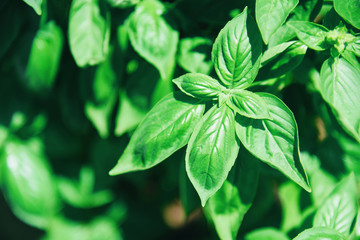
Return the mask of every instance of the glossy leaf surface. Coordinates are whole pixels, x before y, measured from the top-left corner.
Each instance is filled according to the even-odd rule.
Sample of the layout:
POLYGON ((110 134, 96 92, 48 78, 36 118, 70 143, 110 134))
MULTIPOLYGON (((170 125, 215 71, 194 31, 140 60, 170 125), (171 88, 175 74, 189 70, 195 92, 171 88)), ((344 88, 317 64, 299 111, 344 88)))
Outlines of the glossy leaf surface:
POLYGON ((308 191, 310 190, 307 179, 300 161, 298 141, 298 133, 296 121, 290 109, 279 99, 271 94, 263 93, 259 94, 267 104, 272 120, 263 120, 246 118, 238 115, 236 119, 236 131, 239 138, 243 144, 252 154, 271 166, 279 170, 295 182, 308 191))
POLYGON ((324 99, 332 108, 344 128, 356 139, 360 141, 360 84, 359 77, 360 79, 360 70, 356 68, 346 60, 342 58, 336 58, 334 59, 330 58, 323 63, 320 74, 320 81, 318 85, 321 94, 324 99))
POLYGON ((197 125, 191 137, 187 148, 185 162, 186 160, 186 170, 190 180, 194 186, 200 197, 202 205, 204 207, 208 199, 218 191, 226 179, 230 170, 234 163, 238 153, 239 146, 236 139, 235 132, 234 114, 230 108, 223 104, 222 107, 213 106, 204 116, 197 125))
POLYGON ((337 13, 345 19, 345 20, 358 29, 360 29, 360 11, 359 13, 360 6, 360 2, 357 0, 334 0, 334 7, 337 13))
POLYGON ((329 44, 328 46, 325 40, 326 40, 326 33, 329 31, 324 26, 314 23, 302 21, 293 21, 289 23, 289 25, 295 32, 298 38, 306 45, 310 48, 319 51, 325 50, 325 49, 329 48, 329 44))
POLYGON ((230 101, 231 99, 230 104, 235 111, 241 115, 242 115, 246 117, 258 119, 271 119, 270 114, 267 106, 264 100, 259 96, 255 93, 245 90, 234 90, 231 92, 230 101))
POLYGON ((255 12, 256 20, 260 30, 263 39, 266 45, 268 43, 270 38, 275 32, 285 21, 290 13, 296 6, 299 2, 299 0, 256 0, 256 5, 255 12))
POLYGON ((211 100, 213 99, 217 99, 220 93, 226 89, 216 80, 206 75, 198 73, 189 73, 182 76, 172 81, 178 86, 178 88, 182 91, 188 95, 196 98, 203 99, 211 100))
POLYGON ((204 111, 204 105, 198 103, 193 99, 177 92, 168 95, 161 100, 153 108, 145 117, 132 136, 130 141, 123 154, 120 158, 117 164, 110 172, 111 175, 115 175, 128 172, 147 169, 156 165, 168 157, 187 143, 193 130, 200 119, 204 111))
MULTIPOLYGON (((264 55, 268 58, 263 59, 261 64, 262 66, 259 72, 259 79, 268 79, 272 78, 279 77, 293 70, 301 64, 307 51, 307 47, 303 44, 299 42, 295 42, 288 47, 283 51, 278 53, 274 56, 264 55)), ((281 50, 281 46, 277 51, 281 50)), ((273 54, 275 53, 271 53, 271 55, 273 54)))
POLYGON ((317 240, 325 240, 323 239, 330 240, 344 240, 346 239, 345 236, 344 236, 338 232, 330 228, 324 227, 312 227, 314 228, 307 229, 294 238, 294 240, 306 240, 310 239, 317 240))
POLYGON ((351 174, 340 182, 331 193, 326 200, 320 207, 316 213, 313 224, 314 227, 327 227, 335 230, 347 237, 350 233, 350 229, 357 212, 357 198, 356 194, 357 190, 356 180, 353 174, 351 174))
POLYGON ((220 32, 214 43, 212 51, 212 60, 214 64, 216 72, 222 82, 227 86, 231 88, 245 88, 253 81, 257 74, 259 68, 261 57, 262 45, 261 36, 253 19, 249 17, 246 8, 242 13, 227 23, 223 29, 220 32))

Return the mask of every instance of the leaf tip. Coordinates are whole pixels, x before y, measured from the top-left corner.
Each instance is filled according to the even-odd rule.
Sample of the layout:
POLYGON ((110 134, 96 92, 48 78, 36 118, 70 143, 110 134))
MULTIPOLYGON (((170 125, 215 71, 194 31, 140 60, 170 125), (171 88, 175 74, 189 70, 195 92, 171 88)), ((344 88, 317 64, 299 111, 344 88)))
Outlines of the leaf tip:
POLYGON ((114 176, 120 174, 117 170, 116 172, 116 165, 114 168, 110 170, 108 174, 111 176, 114 176))
POLYGON ((201 196, 200 198, 201 202, 201 206, 204 208, 208 200, 208 197, 202 198, 201 196))

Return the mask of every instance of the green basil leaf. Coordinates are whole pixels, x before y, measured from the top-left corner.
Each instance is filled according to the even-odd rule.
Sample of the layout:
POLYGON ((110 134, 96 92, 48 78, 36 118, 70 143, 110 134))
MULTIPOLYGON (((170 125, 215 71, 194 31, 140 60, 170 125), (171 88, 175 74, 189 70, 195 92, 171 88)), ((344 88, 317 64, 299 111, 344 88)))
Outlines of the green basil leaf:
POLYGON ((189 73, 177 78, 172 81, 177 85, 180 90, 190 96, 201 99, 212 100, 217 99, 220 93, 226 89, 216 80, 206 75, 198 73, 189 73))
POLYGON ((93 79, 90 79, 91 83, 87 82, 88 86, 90 85, 92 95, 91 98, 86 100, 85 107, 85 113, 87 117, 93 124, 102 138, 106 138, 109 136, 111 125, 111 118, 116 101, 117 97, 116 78, 115 72, 113 70, 111 64, 111 58, 109 57, 102 63, 98 66, 95 72, 93 79))
POLYGON ((63 35, 61 29, 52 20, 42 27, 37 33, 35 37, 32 45, 28 63, 26 71, 26 75, 28 79, 26 83, 29 88, 35 91, 42 91, 47 90, 51 88, 53 84, 58 71, 60 59, 62 51, 63 43, 63 35))
POLYGON ((360 57, 360 37, 358 37, 354 40, 356 41, 354 41, 349 44, 348 45, 346 49, 348 49, 353 52, 356 56, 360 57))
POLYGON ((105 60, 108 53, 110 33, 110 14, 106 13, 104 18, 99 5, 99 0, 73 0, 70 11, 69 22, 69 30, 68 30, 70 49, 73 56, 76 62, 79 67, 84 67, 88 65, 95 65, 105 60))
POLYGON ((26 3, 33 8, 35 12, 39 15, 43 14, 42 13, 42 7, 41 7, 43 0, 22 0, 26 3))
POLYGON ((335 230, 345 235, 345 236, 349 236, 352 223, 357 213, 357 185, 356 180, 354 174, 350 174, 338 184, 328 197, 324 203, 320 207, 316 213, 313 224, 314 227, 327 227, 335 230))
POLYGON ((115 106, 117 96, 115 95, 117 94, 114 94, 110 95, 107 101, 101 104, 96 104, 90 101, 85 103, 85 108, 84 110, 87 117, 92 123, 98 132, 101 138, 106 138, 109 136, 111 124, 111 118, 114 106, 115 106))
POLYGON ((307 182, 307 178, 300 161, 299 150, 298 130, 296 122, 292 112, 282 101, 273 95, 265 93, 258 93, 258 95, 262 97, 268 107, 272 120, 268 120, 252 119, 237 115, 236 122, 236 131, 239 138, 243 144, 252 154, 271 166, 279 170, 307 191, 311 191, 307 182))
POLYGON ((312 187, 311 197, 313 202, 315 206, 321 206, 333 189, 336 183, 336 181, 335 177, 325 171, 321 169, 317 169, 310 177, 310 183, 312 187))
POLYGON ((203 114, 205 107, 203 104, 199 104, 192 98, 185 96, 178 92, 175 92, 168 95, 156 104, 145 117, 132 136, 129 143, 120 159, 115 167, 110 171, 110 175, 114 175, 139 170, 144 170, 152 167, 158 164, 164 160, 187 143, 193 130, 203 114))
POLYGON ((262 66, 259 72, 258 79, 268 79, 272 78, 279 77, 293 70, 298 66, 299 66, 303 59, 305 55, 307 50, 306 46, 299 42, 295 42, 287 48, 282 52, 275 56, 269 59, 263 59, 262 66))
POLYGON ((318 14, 321 8, 322 8, 322 3, 324 3, 320 0, 302 0, 289 15, 287 22, 277 29, 276 31, 271 37, 269 41, 269 46, 274 46, 292 39, 296 36, 295 32, 289 27, 288 23, 294 21, 313 21, 318 14))
POLYGON ((356 56, 356 55, 357 54, 352 51, 348 50, 348 48, 345 49, 345 50, 340 53, 340 55, 356 68, 356 69, 360 70, 360 64, 356 56))
POLYGON ((314 228, 307 229, 296 236, 293 240, 310 240, 308 239, 317 240, 344 240, 346 239, 345 236, 344 236, 338 232, 330 228, 324 227, 312 227, 314 228))
POLYGON ((261 57, 262 47, 261 36, 254 21, 250 16, 248 17, 247 8, 242 13, 227 23, 223 29, 220 32, 214 43, 212 51, 212 60, 214 64, 216 72, 220 79, 225 85, 230 87, 245 88, 252 83, 256 76, 259 68, 261 57))
POLYGON ((285 240, 289 240, 289 239, 286 234, 277 229, 269 227, 265 227, 267 228, 263 228, 256 230, 255 230, 249 233, 245 236, 245 240, 285 240))
POLYGON ((358 29, 360 29, 360 11, 359 13, 360 6, 360 2, 357 0, 334 0, 334 7, 337 13, 353 26, 357 28, 358 29))
POLYGON ((62 177, 58 178, 57 185, 63 199, 69 204, 75 207, 80 208, 90 208, 99 207, 114 201, 114 197, 113 193, 109 190, 101 190, 94 192, 95 176, 94 170, 88 167, 84 167, 80 169, 79 177, 79 181, 75 181, 68 178, 62 177))
POLYGON ((199 195, 201 200, 202 206, 205 206, 208 199, 218 191, 226 179, 230 170, 234 163, 238 153, 239 147, 235 134, 235 130, 234 115, 231 109, 224 104, 220 107, 214 106, 206 113, 196 127, 190 139, 186 152, 186 156, 185 160, 186 164, 186 170, 191 181, 199 195))
POLYGON ((116 136, 120 136, 127 132, 132 130, 135 129, 145 116, 147 112, 138 107, 134 105, 128 97, 125 91, 121 90, 119 94, 119 105, 116 118, 115 134, 116 136))
POLYGON ((301 41, 310 48, 317 51, 320 51, 328 49, 331 46, 327 44, 326 39, 326 35, 329 30, 323 26, 318 24, 304 21, 293 21, 288 23, 289 25, 295 32, 300 41, 301 41))
POLYGON ((267 65, 266 64, 266 63, 272 60, 287 49, 297 41, 288 41, 290 42, 286 42, 273 46, 269 47, 263 54, 261 60, 261 66, 267 65))
POLYGON ((270 38, 275 32, 285 21, 290 13, 296 6, 299 2, 299 0, 256 0, 255 11, 256 21, 258 25, 263 39, 266 45, 268 43, 270 38))
POLYGON ((303 220, 301 209, 300 195, 302 190, 298 185, 290 181, 288 181, 282 184, 281 184, 278 190, 278 194, 281 205, 282 211, 281 231, 288 232, 291 230, 300 226, 303 220))
POLYGON ((236 89, 231 92, 230 98, 230 102, 229 102, 232 109, 241 115, 242 115, 249 118, 262 119, 271 119, 271 117, 269 111, 265 102, 262 98, 255 93, 245 90, 238 90, 236 89))
POLYGON ((360 142, 360 94, 359 96, 360 88, 360 70, 356 68, 346 60, 343 58, 330 58, 323 63, 320 73, 320 80, 318 84, 319 90, 324 99, 332 108, 337 118, 341 123, 345 130, 360 142))
POLYGON ((2 185, 1 187, 5 198, 8 202, 14 214, 23 221, 32 226, 43 229, 47 228, 50 220, 58 210, 59 204, 52 172, 43 151, 43 147, 38 139, 34 139, 29 142, 23 143, 17 140, 6 141, 4 148, 4 159, 0 159, 5 162, 4 166, 1 170, 2 185))
POLYGON ((227 179, 222 186, 209 200, 205 208, 205 209, 209 214, 214 223, 215 227, 220 239, 235 239, 241 225, 244 216, 247 212, 252 204, 257 188, 258 175, 259 173, 257 164, 254 158, 247 151, 246 154, 239 154, 238 160, 230 172, 227 179))
POLYGON ((179 47, 179 51, 178 62, 180 66, 188 72, 197 73, 209 74, 213 66, 213 65, 209 56, 210 56, 212 41, 206 38, 196 37, 192 38, 185 38, 180 41, 179 47))
POLYGON ((129 27, 128 32, 131 43, 137 53, 156 67, 159 71, 162 79, 166 80, 171 79, 175 65, 175 56, 179 37, 179 33, 172 28, 165 20, 162 16, 165 10, 165 9, 161 2, 154 0, 148 0, 138 4, 134 13, 129 17, 128 21, 129 27))

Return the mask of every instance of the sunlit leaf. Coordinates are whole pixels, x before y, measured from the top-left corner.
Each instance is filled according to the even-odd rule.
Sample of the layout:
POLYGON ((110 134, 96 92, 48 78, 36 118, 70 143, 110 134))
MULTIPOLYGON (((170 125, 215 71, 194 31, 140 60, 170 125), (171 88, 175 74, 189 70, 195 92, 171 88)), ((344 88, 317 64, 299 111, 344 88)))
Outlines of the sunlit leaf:
POLYGON ((209 100, 213 100, 218 98, 220 93, 226 89, 216 80, 206 75, 198 73, 189 73, 182 76, 172 81, 179 87, 179 89, 188 95, 196 98, 209 100))
POLYGON ((7 201, 11 207, 14 214, 23 221, 32 226, 45 229, 48 225, 50 220, 58 210, 59 204, 54 180, 52 171, 44 154, 41 144, 38 140, 34 140, 24 143, 17 140, 13 140, 5 143, 4 152, 1 161, 5 161, 5 165, 1 170, 2 183, 1 188, 7 201))
POLYGON ((313 224, 314 227, 327 227, 335 230, 347 237, 350 233, 350 229, 357 212, 357 187, 356 180, 353 174, 351 174, 340 182, 331 193, 326 200, 320 207, 316 213, 313 224))
POLYGON ((142 122, 135 131, 125 151, 114 168, 110 172, 111 175, 115 175, 138 170, 144 170, 157 165, 186 144, 189 140, 190 136, 201 117, 204 111, 204 105, 189 97, 178 92, 168 95, 156 104, 151 111, 147 114, 142 122))
POLYGON ((129 17, 128 22, 129 26, 128 31, 130 41, 136 52, 156 67, 159 71, 162 79, 167 80, 171 79, 175 64, 175 55, 179 37, 179 33, 170 26, 168 22, 164 19, 162 15, 165 11, 165 9, 161 2, 154 0, 147 0, 149 1, 144 1, 137 5, 135 12, 129 17))
POLYGON ((253 19, 249 16, 246 8, 242 13, 227 23, 223 29, 220 32, 214 43, 212 51, 212 59, 217 73, 221 81, 227 86, 231 88, 237 87, 238 88, 245 88, 254 80, 257 74, 260 64, 262 47, 261 36, 253 19))
POLYGON ((360 11, 359 13, 360 6, 360 2, 357 0, 334 0, 334 7, 337 13, 341 16, 352 25, 358 29, 360 29, 360 11))
POLYGON ((73 0, 71 6, 70 12, 68 33, 69 37, 70 49, 76 62, 79 67, 84 67, 90 65, 95 65, 104 61, 107 57, 109 45, 110 27, 110 17, 109 13, 103 13, 100 8, 99 4, 99 0, 73 0))
POLYGON ((346 60, 343 58, 330 58, 323 63, 320 74, 320 80, 318 84, 320 92, 325 101, 331 106, 337 118, 345 129, 356 139, 360 142, 360 95, 358 94, 360 91, 360 81, 358 81, 360 77, 360 70, 356 68, 346 60))
POLYGON ((289 14, 296 6, 299 2, 299 0, 256 0, 256 5, 255 12, 256 20, 263 38, 265 44, 268 44, 270 38, 274 33, 285 21, 289 14))
POLYGON ((189 177, 200 197, 202 205, 204 207, 208 199, 218 191, 226 179, 230 170, 234 163, 238 153, 239 146, 235 134, 235 128, 234 115, 231 109, 225 105, 221 107, 213 106, 198 123, 189 141, 186 153, 186 170, 189 177))
POLYGON ((266 163, 282 172, 295 182, 309 192, 310 188, 307 182, 307 178, 300 161, 299 150, 299 145, 297 125, 292 112, 282 101, 273 95, 265 93, 258 93, 263 99, 267 105, 272 119, 270 120, 251 119, 238 115, 236 118, 236 131, 239 138, 245 147, 255 156, 266 163))
POLYGON ((179 65, 187 71, 194 73, 198 73, 209 74, 211 70, 213 65, 210 58, 211 46, 212 42, 208 39, 199 37, 192 38, 187 38, 181 39, 179 46, 179 52, 178 61, 179 65))

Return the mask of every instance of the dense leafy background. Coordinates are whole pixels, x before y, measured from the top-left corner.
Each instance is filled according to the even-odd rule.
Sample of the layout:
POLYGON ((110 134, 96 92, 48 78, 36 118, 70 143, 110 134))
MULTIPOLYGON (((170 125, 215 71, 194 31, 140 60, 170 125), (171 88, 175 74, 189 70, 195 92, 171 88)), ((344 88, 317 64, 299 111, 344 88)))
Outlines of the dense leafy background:
POLYGON ((2 0, 0 4, 0 158, 0 238, 9 240, 28 239, 82 239, 86 240, 147 239, 265 239, 356 239, 360 238, 360 96, 360 74, 359 1, 285 0, 257 1, 213 0, 63 0, 2 0), (203 172, 204 164, 215 168, 203 172), (144 169, 148 170, 116 175, 121 173, 144 169), (209 154, 208 148, 218 149, 209 154))

